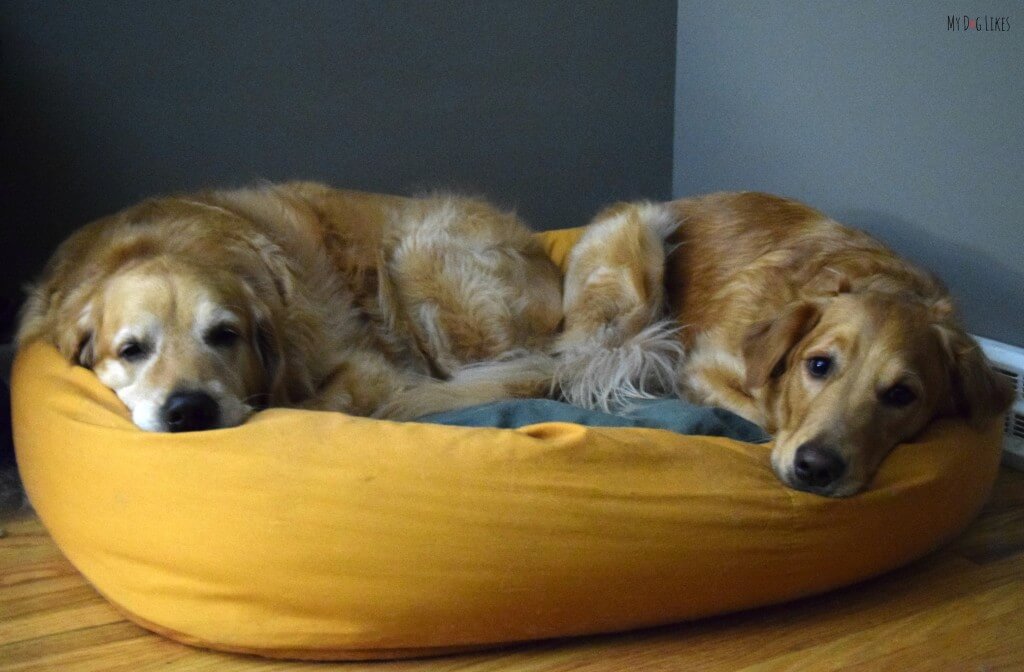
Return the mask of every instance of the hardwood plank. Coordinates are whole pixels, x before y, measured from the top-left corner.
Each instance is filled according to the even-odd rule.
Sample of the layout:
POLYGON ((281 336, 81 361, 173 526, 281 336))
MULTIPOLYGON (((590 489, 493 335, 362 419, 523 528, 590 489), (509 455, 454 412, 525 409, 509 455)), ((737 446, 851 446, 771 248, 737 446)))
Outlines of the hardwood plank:
POLYGON ((79 585, 67 589, 48 592, 30 596, 16 600, 9 600, 4 603, 1 612, 5 619, 12 620, 37 614, 49 612, 59 611, 96 602, 97 593, 90 585, 79 585))
MULTIPOLYGON (((732 670, 771 657, 807 649, 839 633, 882 625, 893 620, 935 610, 952 601, 982 591, 1004 589, 1024 573, 1021 562, 978 566, 961 558, 937 557, 891 575, 833 593, 780 606, 637 633, 596 638, 596 643, 577 650, 579 640, 569 640, 562 644, 576 660, 573 669, 586 670, 616 669, 608 664, 613 661, 630 669, 658 669, 657 662, 666 659, 686 670, 732 670)), ((516 653, 509 661, 514 669, 533 669, 530 663, 533 652, 516 653)), ((542 666, 536 669, 559 669, 542 666)))
POLYGON ((0 619, 0 646, 62 632, 124 621, 123 617, 99 597, 84 604, 69 605, 42 612, 36 612, 17 617, 0 619))
POLYGON ((1024 505, 1020 508, 992 512, 977 521, 972 527, 970 534, 962 538, 951 548, 952 552, 982 563, 1001 559, 1008 556, 1024 552, 1024 505))
POLYGON ((62 656, 76 651, 94 649, 110 643, 142 638, 147 638, 149 633, 133 624, 122 621, 115 623, 54 633, 49 635, 8 644, 2 648, 2 664, 5 669, 16 669, 20 666, 49 663, 62 656))
POLYGON ((0 614, 6 613, 4 605, 27 598, 65 590, 76 587, 89 585, 85 578, 67 564, 67 573, 54 576, 39 577, 6 585, 0 584, 0 614))
POLYGON ((794 672, 805 669, 807 659, 827 661, 837 669, 904 669, 901 665, 891 668, 876 665, 881 658, 904 659, 906 650, 927 647, 929 651, 955 657, 955 663, 963 665, 970 664, 976 652, 957 649, 950 645, 969 628, 974 630, 976 638, 990 644, 1003 639, 1000 632, 984 626, 991 623, 1005 623, 1007 618, 1018 618, 1024 611, 1020 597, 1024 592, 1024 582, 1016 583, 955 600, 940 607, 834 638, 813 647, 742 668, 742 672, 794 672))
POLYGON ((963 623, 937 641, 930 641, 907 647, 865 663, 847 668, 849 672, 870 672, 878 670, 899 670, 903 672, 932 672, 936 670, 977 670, 981 672, 995 672, 999 670, 1018 672, 1024 668, 1024 649, 1021 645, 1020 631, 1024 620, 1024 610, 1018 610, 976 623, 963 623))

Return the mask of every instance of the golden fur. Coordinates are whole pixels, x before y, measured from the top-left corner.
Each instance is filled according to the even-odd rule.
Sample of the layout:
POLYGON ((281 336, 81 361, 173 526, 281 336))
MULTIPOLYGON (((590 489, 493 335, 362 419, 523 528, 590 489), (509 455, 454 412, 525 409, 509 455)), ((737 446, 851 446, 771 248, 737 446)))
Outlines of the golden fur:
POLYGON ((723 193, 662 204, 619 204, 598 215, 569 254, 563 295, 558 270, 519 220, 480 201, 445 196, 417 199, 335 190, 316 183, 295 183, 150 200, 83 228, 60 247, 25 306, 18 342, 47 338, 69 359, 90 367, 130 407, 135 424, 152 431, 179 431, 238 425, 257 407, 293 406, 399 419, 510 397, 542 396, 555 391, 578 405, 614 410, 634 398, 678 392, 697 402, 726 407, 776 434, 771 463, 782 481, 793 487, 836 497, 864 488, 886 454, 938 415, 960 414, 979 424, 1006 409, 1011 395, 955 317, 949 296, 939 282, 862 233, 843 227, 802 203, 760 193, 723 193))
POLYGON ((664 395, 675 392, 675 363, 682 353, 672 325, 658 319, 663 313, 665 256, 665 238, 675 230, 675 220, 660 206, 649 204, 613 206, 594 220, 570 251, 564 282, 564 330, 555 348, 558 358, 555 386, 566 400, 577 405, 610 411, 621 410, 634 399, 664 395))
POLYGON ((541 352, 548 348, 561 319, 560 274, 527 229, 514 217, 478 200, 443 196, 415 199, 337 190, 311 183, 290 184, 153 199, 96 222, 77 232, 58 249, 24 308, 17 340, 49 339, 66 357, 89 367, 127 403, 138 426, 159 432, 237 425, 255 408, 271 405, 334 410, 393 418, 406 418, 511 396, 538 396, 550 389, 551 359, 541 352), (185 405, 185 417, 171 404, 185 405))
POLYGON ((771 464, 782 481, 793 487, 832 496, 849 496, 865 486, 885 456, 898 443, 916 435, 934 416, 960 414, 979 424, 1004 411, 1011 401, 1009 390, 990 369, 976 342, 961 328, 946 290, 933 276, 903 260, 865 234, 840 225, 804 204, 770 195, 750 192, 714 194, 655 206, 651 204, 619 205, 598 217, 577 246, 587 251, 570 259, 565 293, 577 306, 565 317, 568 328, 584 335, 622 326, 621 340, 659 317, 663 268, 668 267, 667 313, 677 325, 684 354, 679 363, 678 390, 695 402, 725 407, 756 423, 775 435, 771 464), (664 232, 666 218, 678 224, 664 242, 670 251, 665 260, 650 252, 664 232))

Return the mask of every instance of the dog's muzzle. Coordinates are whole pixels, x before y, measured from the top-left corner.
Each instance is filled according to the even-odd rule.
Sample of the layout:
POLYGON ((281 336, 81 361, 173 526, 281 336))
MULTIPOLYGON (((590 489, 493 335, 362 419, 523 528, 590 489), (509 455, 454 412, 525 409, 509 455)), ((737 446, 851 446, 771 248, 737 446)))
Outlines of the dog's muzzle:
POLYGON ((172 393, 167 399, 161 408, 161 417, 168 431, 175 432, 195 431, 209 429, 217 427, 220 417, 220 410, 217 401, 207 393, 199 391, 182 391, 172 393))
POLYGON ((793 485, 799 489, 819 494, 828 495, 847 472, 847 463, 837 451, 829 446, 812 441, 808 441, 798 448, 795 454, 793 466, 793 485))

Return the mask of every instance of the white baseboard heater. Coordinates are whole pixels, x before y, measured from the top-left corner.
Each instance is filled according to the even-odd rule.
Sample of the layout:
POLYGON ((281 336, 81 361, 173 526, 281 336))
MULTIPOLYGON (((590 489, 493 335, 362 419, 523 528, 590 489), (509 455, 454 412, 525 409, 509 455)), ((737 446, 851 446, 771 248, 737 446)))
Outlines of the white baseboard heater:
POLYGON ((1004 427, 1003 463, 1019 470, 1024 470, 1024 349, 981 337, 976 337, 986 355, 997 372, 1007 378, 1012 384, 1015 390, 1014 403, 1007 415, 1004 427))

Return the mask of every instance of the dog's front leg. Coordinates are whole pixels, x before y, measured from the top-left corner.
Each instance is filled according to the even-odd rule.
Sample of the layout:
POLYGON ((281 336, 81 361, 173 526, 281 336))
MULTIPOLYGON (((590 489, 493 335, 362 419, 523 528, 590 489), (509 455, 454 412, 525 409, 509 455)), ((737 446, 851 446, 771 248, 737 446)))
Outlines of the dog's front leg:
POLYGON ((400 374, 393 365, 377 353, 368 352, 355 354, 344 359, 336 364, 323 380, 314 395, 299 406, 309 410, 337 411, 362 416, 371 416, 394 396, 403 386, 400 374))
POLYGON ((760 426, 766 427, 767 418, 757 399, 748 392, 744 384, 744 365, 741 359, 730 354, 722 348, 709 347, 706 341, 698 339, 697 344, 691 352, 689 357, 681 368, 681 393, 691 402, 704 405, 723 407, 760 426))

